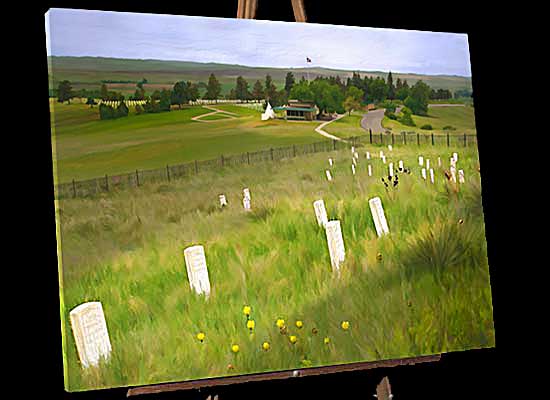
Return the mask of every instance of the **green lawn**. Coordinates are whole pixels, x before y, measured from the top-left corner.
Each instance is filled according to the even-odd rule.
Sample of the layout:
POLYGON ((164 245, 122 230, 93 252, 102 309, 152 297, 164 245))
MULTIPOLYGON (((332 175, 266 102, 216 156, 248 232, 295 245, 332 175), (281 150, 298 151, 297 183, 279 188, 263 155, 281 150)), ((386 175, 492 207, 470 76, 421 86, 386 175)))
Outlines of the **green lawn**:
POLYGON ((399 133, 403 131, 411 132, 430 133, 464 133, 471 134, 476 133, 475 123, 474 108, 468 105, 463 107, 437 107, 429 108, 428 112, 428 116, 421 116, 413 115, 413 120, 417 125, 414 127, 403 125, 397 121, 384 117, 382 123, 383 127, 390 130, 394 133, 399 133), (424 124, 429 124, 433 126, 433 131, 420 129, 424 124), (443 127, 449 125, 457 129, 455 130, 444 131, 443 127))
MULTIPOLYGON (((377 154, 379 147, 362 147, 355 177, 351 174, 351 153, 347 150, 309 155, 282 162, 233 167, 209 171, 168 184, 146 184, 138 188, 88 198, 59 200, 57 214, 60 230, 63 287, 62 314, 69 390, 76 390, 244 374, 305 367, 416 356, 494 346, 493 322, 481 197, 477 148, 395 146, 393 152, 386 151, 389 163, 402 159, 413 174, 400 174, 397 189, 386 191, 380 179, 388 167, 376 158, 370 161, 375 175, 368 177, 364 150, 377 154), (79 303, 95 300, 103 302, 113 350, 110 361, 84 372, 80 367, 68 321, 68 312, 79 303), (340 280, 331 271, 325 233, 316 223, 312 201, 324 198, 329 218, 341 220, 346 253, 340 280), (213 293, 207 302, 190 291, 182 250, 193 243, 204 245, 213 293), (443 168, 435 168, 436 185, 421 180, 417 159, 419 153, 436 165, 438 155, 445 163, 454 150, 459 153, 459 167, 464 169, 467 182, 456 192, 444 177, 443 168), (367 200, 380 195, 386 213, 391 235, 377 238, 367 200), (242 187, 250 187, 253 211, 245 214, 241 205, 242 187), (256 327, 252 335, 248 332, 242 308, 251 305, 256 327), (329 183, 324 176, 328 157, 334 158, 333 182, 329 183), (282 335, 274 322, 283 317, 289 329, 282 335), (225 193, 229 206, 222 210, 218 207, 218 194, 225 193), (264 340, 271 343, 270 351, 260 349, 264 340), (351 328, 345 332, 339 324, 348 320, 351 328), (195 336, 204 331, 206 340, 202 344, 195 336), (238 354, 231 353, 233 343, 241 346, 238 354), (289 343, 289 335, 297 335, 297 344, 289 343), (295 327, 296 320, 303 320, 303 329, 295 327)), ((278 124, 268 123, 259 129, 280 129, 278 124)), ((154 118, 175 118, 176 112, 154 118)), ((245 120, 235 124, 259 123, 245 120)), ((235 133, 234 140, 244 139, 235 133)))
POLYGON ((360 126, 361 119, 363 118, 364 112, 360 112, 354 111, 351 115, 347 115, 344 117, 329 124, 323 129, 327 132, 336 135, 340 137, 345 137, 362 136, 368 133, 360 126))
POLYGON ((168 164, 174 165, 192 161, 216 158, 223 154, 227 155, 295 144, 310 143, 324 140, 313 130, 319 123, 313 122, 291 125, 283 121, 260 121, 260 112, 243 107, 228 105, 215 106, 220 109, 239 114, 239 118, 231 119, 217 123, 204 123, 190 120, 195 116, 211 112, 212 111, 198 106, 156 114, 131 115, 124 119, 99 121, 97 107, 91 108, 81 104, 62 104, 51 102, 53 115, 55 136, 52 137, 57 164, 57 183, 67 182, 73 179, 78 180, 125 173, 145 169, 163 168, 168 164))

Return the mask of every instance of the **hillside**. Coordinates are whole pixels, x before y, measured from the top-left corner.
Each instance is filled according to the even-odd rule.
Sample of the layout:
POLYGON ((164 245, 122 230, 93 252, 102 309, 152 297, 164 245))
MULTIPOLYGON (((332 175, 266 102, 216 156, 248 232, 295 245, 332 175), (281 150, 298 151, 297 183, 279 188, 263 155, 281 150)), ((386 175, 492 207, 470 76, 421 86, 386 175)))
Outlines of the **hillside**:
MULTIPOLYGON (((353 71, 331 69, 319 67, 301 68, 274 68, 212 63, 203 63, 182 61, 144 60, 92 57, 67 57, 51 56, 50 61, 54 87, 62 80, 68 80, 72 82, 75 89, 84 88, 88 89, 97 88, 103 80, 110 81, 129 81, 129 83, 117 83, 109 84, 109 88, 131 94, 135 89, 135 82, 141 81, 145 77, 149 83, 145 85, 146 91, 164 87, 170 87, 178 80, 190 80, 196 82, 207 82, 210 73, 214 73, 222 84, 224 93, 228 92, 234 85, 236 77, 242 75, 249 83, 251 87, 257 79, 264 81, 266 74, 270 74, 278 86, 283 87, 286 72, 292 71, 297 80, 302 77, 329 76, 338 75, 344 79, 352 75, 353 71)), ((406 79, 410 85, 421 79, 435 89, 448 89, 452 91, 463 89, 471 90, 471 79, 465 77, 441 75, 436 76, 398 73, 393 73, 394 81, 398 78, 406 79)), ((386 77, 387 72, 375 71, 356 71, 363 75, 386 77)))

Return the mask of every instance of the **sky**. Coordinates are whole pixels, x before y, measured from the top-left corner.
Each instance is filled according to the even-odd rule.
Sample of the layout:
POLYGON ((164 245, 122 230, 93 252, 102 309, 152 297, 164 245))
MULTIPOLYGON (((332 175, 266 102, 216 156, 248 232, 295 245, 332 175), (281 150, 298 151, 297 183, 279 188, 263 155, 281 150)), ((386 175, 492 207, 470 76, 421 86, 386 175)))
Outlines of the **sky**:
POLYGON ((471 76, 470 60, 467 35, 463 34, 319 24, 169 15, 62 9, 50 9, 46 15, 46 23, 48 55, 61 56, 90 56, 141 59, 150 59, 221 63, 268 67, 293 68, 318 66, 328 68, 362 71, 376 71, 425 74, 471 76), (306 63, 306 57, 311 58, 311 63, 306 63))

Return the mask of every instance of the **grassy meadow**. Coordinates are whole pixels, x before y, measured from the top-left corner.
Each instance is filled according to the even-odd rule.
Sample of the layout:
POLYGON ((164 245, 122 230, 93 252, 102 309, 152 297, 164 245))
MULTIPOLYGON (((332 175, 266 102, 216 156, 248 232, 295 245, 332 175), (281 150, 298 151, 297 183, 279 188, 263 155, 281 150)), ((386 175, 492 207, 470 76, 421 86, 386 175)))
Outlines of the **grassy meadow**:
POLYGON ((451 133, 459 133, 476 134, 474 107, 469 105, 464 106, 444 107, 432 107, 428 108, 428 115, 424 116, 412 115, 412 118, 416 125, 413 127, 404 125, 395 120, 392 120, 385 116, 382 121, 382 126, 386 129, 398 134, 403 131, 412 132, 417 132, 426 134, 435 133, 437 134, 450 132, 451 133), (434 130, 424 130, 420 128, 426 124, 430 124, 434 130), (447 126, 452 126, 455 130, 443 130, 447 126))
POLYGON ((170 112, 136 115, 134 109, 130 106, 130 115, 126 118, 111 120, 99 120, 98 110, 83 104, 61 104, 50 99, 55 159, 57 163, 57 183, 69 182, 73 179, 82 180, 107 175, 114 175, 147 169, 163 168, 168 164, 172 165, 201 160, 216 158, 223 154, 232 154, 300 144, 317 142, 322 139, 314 130, 318 122, 304 122, 289 124, 281 120, 260 121, 260 112, 252 109, 235 105, 215 105, 218 109, 238 114, 237 118, 230 118, 221 113, 203 117, 207 122, 195 121, 191 118, 213 112, 201 106, 189 106, 180 110, 176 107, 170 112))
MULTIPOLYGON (((365 146, 357 148, 360 156, 355 177, 351 172, 351 152, 347 150, 309 155, 280 162, 224 168, 164 184, 151 184, 89 198, 64 199, 56 201, 62 268, 62 309, 67 389, 74 390, 175 381, 414 356, 494 346, 491 297, 481 197, 477 147, 395 146, 392 152, 383 147, 388 163, 402 160, 412 174, 400 174, 398 187, 386 190, 379 177, 387 174, 387 166, 377 157, 367 162, 365 150, 376 156, 382 147, 365 146), (109 361, 84 371, 80 366, 68 320, 69 310, 86 301, 102 301, 113 350, 109 361), (340 219, 347 254, 339 280, 332 274, 324 230, 317 225, 312 202, 323 197, 329 219, 340 219), (198 243, 204 246, 212 290, 208 301, 190 291, 182 249, 198 243), (367 200, 375 196, 381 197, 391 233, 378 239, 367 200), (460 155, 457 168, 464 169, 466 183, 456 186, 447 181, 443 173, 454 150, 460 155), (418 154, 430 159, 435 171, 435 185, 421 179, 418 154), (252 212, 242 211, 242 188, 250 187, 252 212), (250 305, 256 328, 250 333, 242 307, 250 305), (332 182, 326 181, 327 157, 333 157, 332 182), (221 210, 217 195, 225 193, 229 206, 221 210), (276 319, 285 319, 286 333, 277 328, 276 319), (367 175, 367 163, 373 165, 373 177, 367 175), (206 335, 202 343, 195 337, 200 331, 206 335), (342 329, 341 321, 349 321, 349 330, 342 329), (441 156, 443 168, 437 168, 437 156, 441 156), (261 349, 266 340, 271 345, 268 351, 261 349), (230 350, 235 343, 239 346, 238 354, 230 350), (304 323, 301 329, 294 324, 299 320, 304 323), (298 338, 293 345, 289 336, 298 338)), ((202 111, 192 109, 151 116, 168 143, 178 143, 176 137, 188 135, 189 116, 202 111), (186 115, 172 132, 161 122, 186 115)), ((105 153, 113 155, 117 142, 82 120, 84 147, 92 161, 104 140, 105 153)), ((232 141, 246 151, 245 136, 254 136, 255 119, 224 120, 223 125, 236 124, 232 141)), ((157 143, 145 140, 150 125, 116 132, 127 140, 135 133, 136 146, 157 153, 157 143)), ((194 124, 217 141, 216 122, 194 124)), ((289 134, 309 140, 297 123, 289 134)), ((260 129, 286 131, 275 124, 260 129)), ((73 150, 68 141, 64 146, 65 156, 73 150)), ((140 126, 137 117, 123 122, 140 126)), ((77 132, 57 132, 71 139, 77 132)), ((86 117, 66 114, 65 119, 86 117)))

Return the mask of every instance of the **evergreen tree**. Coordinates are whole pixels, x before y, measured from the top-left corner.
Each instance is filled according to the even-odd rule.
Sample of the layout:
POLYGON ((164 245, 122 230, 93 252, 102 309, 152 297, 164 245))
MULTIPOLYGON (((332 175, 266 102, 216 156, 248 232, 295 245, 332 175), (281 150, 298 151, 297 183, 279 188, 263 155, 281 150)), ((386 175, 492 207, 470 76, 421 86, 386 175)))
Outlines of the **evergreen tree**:
POLYGON ((234 98, 241 100, 247 100, 250 98, 249 87, 248 82, 241 76, 239 76, 236 81, 236 86, 234 92, 234 98))
POLYGON ((387 79, 387 98, 391 100, 393 100, 395 97, 395 91, 396 89, 393 83, 393 77, 391 72, 390 70, 387 79))
POLYGON ((60 82, 58 87, 57 94, 57 101, 61 103, 65 102, 66 101, 70 103, 70 100, 73 96, 72 88, 71 83, 67 80, 63 80, 65 81, 60 82))
POLYGON ((159 107, 161 111, 170 111, 171 101, 171 91, 164 89, 162 89, 161 93, 160 91, 159 107))
POLYGON ((178 105, 179 109, 181 109, 182 104, 187 104, 189 100, 189 89, 187 83, 188 82, 180 81, 174 84, 171 94, 171 105, 178 105))
POLYGON ((273 82, 271 77, 268 73, 266 76, 265 83, 265 97, 268 101, 271 99, 276 97, 277 90, 276 87, 273 82))
POLYGON ((100 98, 105 101, 109 99, 109 95, 107 87, 105 83, 104 82, 101 86, 100 91, 100 98))
POLYGON ((253 88, 252 94, 252 98, 256 100, 260 100, 264 97, 264 93, 263 86, 260 80, 257 80, 254 85, 253 88))
POLYGON ((288 72, 286 75, 285 80, 285 86, 284 88, 286 92, 287 96, 289 96, 292 88, 294 86, 295 82, 295 78, 292 72, 288 72))
POLYGON ((220 96, 221 90, 221 85, 213 73, 211 73, 209 77, 208 84, 207 82, 206 92, 203 98, 209 100, 216 100, 220 96))

